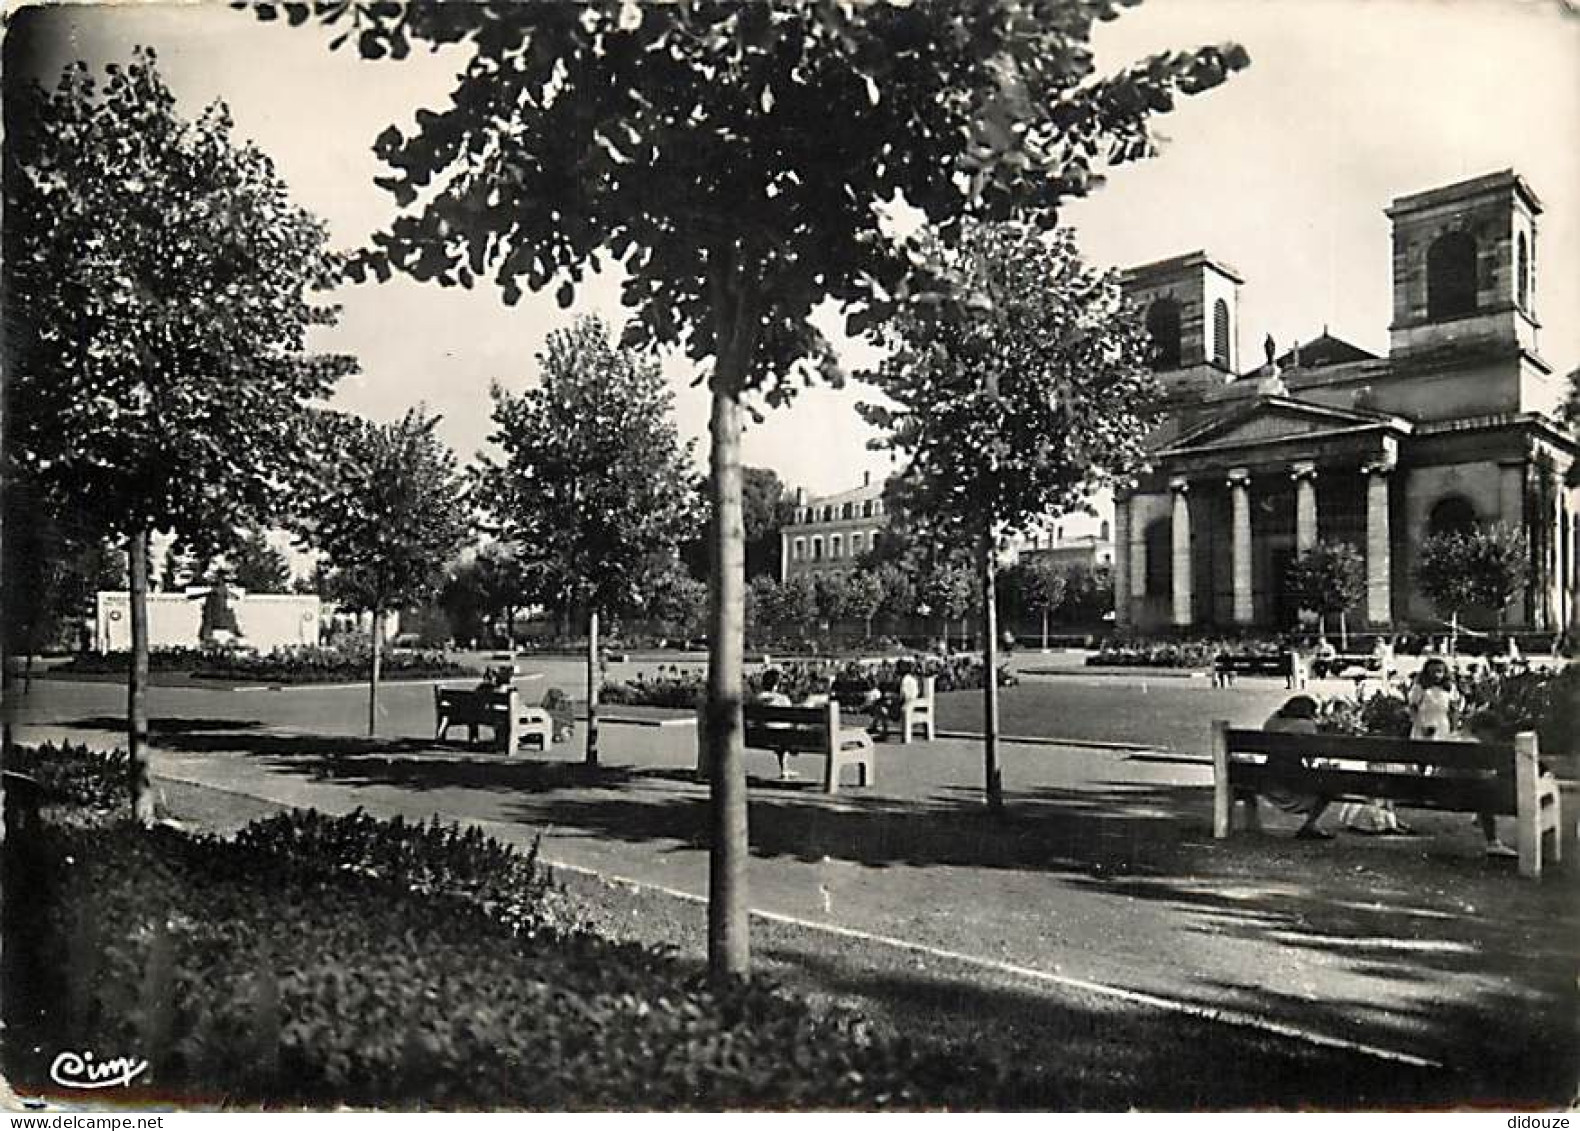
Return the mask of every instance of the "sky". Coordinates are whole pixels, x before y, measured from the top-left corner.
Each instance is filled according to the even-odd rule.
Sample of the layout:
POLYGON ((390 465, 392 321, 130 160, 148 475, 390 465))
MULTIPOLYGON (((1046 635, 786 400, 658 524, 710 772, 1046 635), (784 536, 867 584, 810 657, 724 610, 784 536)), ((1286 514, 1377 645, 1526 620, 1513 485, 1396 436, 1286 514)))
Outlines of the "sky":
MULTIPOLYGON (((1113 69, 1156 51, 1234 41, 1247 47, 1252 66, 1153 122, 1163 144, 1156 158, 1112 169, 1102 190, 1064 209, 1091 264, 1119 268, 1202 248, 1244 275, 1238 319, 1242 357, 1257 358, 1266 333, 1281 347, 1329 331, 1376 353, 1386 354, 1391 303, 1389 229, 1382 209, 1399 196, 1508 167, 1523 174, 1547 207, 1539 222, 1536 291, 1541 351, 1560 376, 1580 365, 1580 0, 1151 0, 1098 30, 1094 43, 1100 69, 1113 69)), ((124 3, 78 9, 72 40, 45 70, 80 57, 95 65, 128 56, 134 44, 152 44, 178 100, 191 114, 218 97, 229 103, 238 131, 270 153, 298 202, 326 220, 336 246, 355 247, 393 215, 393 202, 371 180, 382 170, 370 147, 385 125, 410 123, 417 108, 444 102, 463 55, 454 49, 378 64, 327 49, 328 31, 261 23, 220 3, 124 3)), ((543 337, 578 312, 599 313, 618 327, 624 318, 613 283, 580 288, 574 311, 559 311, 549 291, 506 308, 493 288, 462 291, 401 279, 341 289, 342 322, 317 336, 315 347, 358 355, 363 373, 342 383, 336 405, 384 421, 420 401, 444 416, 443 435, 467 459, 487 442, 490 382, 521 389, 535 381, 543 337)), ((872 434, 853 409, 870 389, 812 390, 747 430, 744 458, 815 494, 842 490, 889 469, 889 455, 866 449, 872 434)), ((679 427, 705 460, 708 405, 687 364, 672 358, 664 368, 676 390, 679 427)), ((871 355, 855 346, 844 357, 859 368, 871 355)))

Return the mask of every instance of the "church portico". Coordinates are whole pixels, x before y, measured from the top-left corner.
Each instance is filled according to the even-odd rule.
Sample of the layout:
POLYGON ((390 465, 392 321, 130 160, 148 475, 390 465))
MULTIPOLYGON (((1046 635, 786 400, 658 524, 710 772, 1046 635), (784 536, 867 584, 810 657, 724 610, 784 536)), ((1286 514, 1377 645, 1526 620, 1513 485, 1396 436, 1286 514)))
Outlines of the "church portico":
POLYGON ((1365 563, 1365 595, 1349 620, 1376 628, 1434 628, 1443 620, 1416 585, 1420 545, 1433 534, 1505 526, 1522 534, 1528 551, 1519 594, 1504 610, 1469 611, 1470 621, 1551 632, 1580 624, 1580 492, 1570 484, 1580 445, 1554 414, 1563 389, 1536 350, 1535 271, 1539 199, 1517 175, 1507 171, 1396 199, 1386 213, 1393 225, 1394 306, 1389 356, 1380 358, 1326 332, 1279 355, 1269 338, 1266 364, 1236 375, 1238 272, 1200 251, 1127 271, 1127 290, 1146 309, 1166 415, 1149 439, 1148 471, 1118 498, 1123 568, 1115 571, 1116 621, 1122 631, 1285 630, 1300 616, 1288 594, 1288 569, 1299 554, 1320 543, 1351 545, 1365 563), (1190 334, 1181 331, 1175 309, 1189 314, 1190 334))

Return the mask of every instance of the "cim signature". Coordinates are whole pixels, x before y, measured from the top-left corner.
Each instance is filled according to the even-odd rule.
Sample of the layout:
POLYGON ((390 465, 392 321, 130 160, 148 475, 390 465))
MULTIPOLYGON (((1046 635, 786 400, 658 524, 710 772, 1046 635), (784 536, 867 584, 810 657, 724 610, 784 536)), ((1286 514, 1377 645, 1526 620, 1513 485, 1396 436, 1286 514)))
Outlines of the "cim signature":
POLYGON ((96 1061, 92 1052, 76 1052, 68 1050, 58 1054, 50 1065, 50 1078, 59 1085, 77 1089, 95 1089, 129 1085, 148 1069, 148 1061, 125 1056, 96 1061))

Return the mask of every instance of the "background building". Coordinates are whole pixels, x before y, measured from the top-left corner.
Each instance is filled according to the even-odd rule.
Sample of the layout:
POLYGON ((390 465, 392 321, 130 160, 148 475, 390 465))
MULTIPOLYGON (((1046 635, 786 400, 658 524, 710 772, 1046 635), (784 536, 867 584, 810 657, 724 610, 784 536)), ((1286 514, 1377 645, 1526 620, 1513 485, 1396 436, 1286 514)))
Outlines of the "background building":
POLYGON ((781 583, 795 576, 845 572, 855 569, 864 555, 871 550, 879 534, 887 522, 882 483, 873 483, 870 472, 864 474, 862 486, 839 493, 809 498, 798 488, 792 520, 781 529, 781 583))
POLYGON ((1566 484, 1580 448, 1555 415, 1565 387, 1538 353, 1538 197, 1518 175, 1505 171, 1394 199, 1391 206, 1393 297, 1389 355, 1379 358, 1327 333, 1241 375, 1238 367, 1237 272, 1200 251, 1128 271, 1126 288, 1144 306, 1169 404, 1167 418, 1150 439, 1150 471, 1115 504, 1115 616, 1121 628, 1288 627, 1297 616, 1283 583, 1291 559, 1318 540, 1352 543, 1366 558, 1368 596, 1356 619, 1377 627, 1437 624, 1437 615, 1413 584, 1418 546, 1427 535, 1445 530, 1503 522, 1526 533, 1530 555, 1526 585, 1505 614, 1510 627, 1555 631, 1572 623, 1576 607, 1577 492, 1566 484))

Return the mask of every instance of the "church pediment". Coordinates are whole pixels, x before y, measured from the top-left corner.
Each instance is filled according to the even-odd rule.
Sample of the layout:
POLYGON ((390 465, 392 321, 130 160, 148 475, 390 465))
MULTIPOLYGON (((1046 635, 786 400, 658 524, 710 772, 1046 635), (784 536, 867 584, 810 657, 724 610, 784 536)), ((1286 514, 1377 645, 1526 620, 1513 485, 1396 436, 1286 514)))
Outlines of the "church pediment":
POLYGON ((1286 397, 1269 395, 1260 397, 1253 403, 1233 409, 1179 437, 1169 446, 1172 451, 1231 448, 1354 430, 1379 428, 1406 432, 1410 430, 1408 421, 1386 414, 1357 409, 1341 409, 1286 397))

